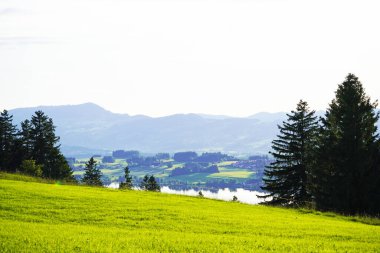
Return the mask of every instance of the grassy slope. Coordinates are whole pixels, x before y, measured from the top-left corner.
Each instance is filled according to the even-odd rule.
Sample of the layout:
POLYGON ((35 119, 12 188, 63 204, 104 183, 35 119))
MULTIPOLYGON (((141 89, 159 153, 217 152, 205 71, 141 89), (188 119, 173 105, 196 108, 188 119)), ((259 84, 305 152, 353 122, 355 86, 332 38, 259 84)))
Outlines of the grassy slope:
POLYGON ((0 252, 126 252, 174 252, 265 252, 273 250, 287 252, 380 252, 380 227, 351 221, 350 218, 316 213, 305 213, 295 210, 260 206, 256 206, 191 197, 134 191, 119 191, 110 189, 16 181, 3 175, 0 179, 0 252))

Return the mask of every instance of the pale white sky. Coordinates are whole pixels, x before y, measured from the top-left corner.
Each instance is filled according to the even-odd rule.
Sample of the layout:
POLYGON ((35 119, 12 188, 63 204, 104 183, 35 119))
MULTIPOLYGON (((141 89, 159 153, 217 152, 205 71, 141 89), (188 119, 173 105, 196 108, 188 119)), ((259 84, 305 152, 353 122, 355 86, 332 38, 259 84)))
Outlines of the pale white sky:
POLYGON ((0 109, 46 105, 76 104, 86 102, 94 102, 114 112, 156 116, 188 112, 245 116, 261 111, 287 111, 294 108, 299 99, 304 98, 315 109, 325 109, 333 97, 338 83, 342 82, 349 71, 358 75, 372 99, 380 98, 380 1, 374 0, 196 0, 0 0, 0 109))

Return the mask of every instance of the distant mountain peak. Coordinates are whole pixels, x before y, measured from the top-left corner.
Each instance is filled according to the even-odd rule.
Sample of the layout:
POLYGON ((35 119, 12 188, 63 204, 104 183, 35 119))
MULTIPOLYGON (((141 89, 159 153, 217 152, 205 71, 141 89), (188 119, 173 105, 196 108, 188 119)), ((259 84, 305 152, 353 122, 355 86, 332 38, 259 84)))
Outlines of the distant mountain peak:
POLYGON ((235 117, 224 115, 220 115, 208 114, 198 113, 197 115, 201 116, 202 118, 209 119, 222 119, 220 120, 224 119, 233 118, 235 117))
POLYGON ((268 122, 281 121, 285 119, 286 119, 286 112, 277 112, 273 113, 267 112, 260 112, 255 114, 254 114, 248 117, 248 118, 252 119, 256 119, 263 122, 268 122))
POLYGON ((99 106, 99 105, 92 102, 87 102, 85 103, 70 105, 67 106, 73 106, 86 107, 99 108, 104 109, 103 107, 99 106))

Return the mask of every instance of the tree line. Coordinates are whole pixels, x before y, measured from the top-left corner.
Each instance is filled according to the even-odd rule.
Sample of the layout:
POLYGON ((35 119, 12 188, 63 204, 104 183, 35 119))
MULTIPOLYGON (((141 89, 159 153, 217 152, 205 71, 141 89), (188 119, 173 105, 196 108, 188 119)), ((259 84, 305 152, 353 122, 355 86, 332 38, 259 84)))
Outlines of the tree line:
POLYGON ((67 180, 73 180, 72 171, 60 150, 59 139, 55 134, 55 127, 51 118, 50 118, 41 111, 36 111, 30 120, 27 119, 20 123, 21 129, 18 129, 16 125, 13 125, 13 116, 9 114, 5 109, 0 115, 0 171, 15 172, 17 171, 35 176, 39 176, 52 179, 67 180))
MULTIPOLYGON (((73 176, 73 172, 66 159, 60 151, 59 138, 55 133, 56 128, 53 123, 53 120, 46 115, 41 111, 37 111, 32 115, 30 120, 27 119, 20 123, 21 129, 19 129, 13 123, 13 116, 5 109, 0 115, 0 171, 13 172, 19 172, 34 176, 58 180, 63 180, 75 182, 76 181, 73 176)), ((86 164, 84 176, 81 180, 82 184, 97 186, 103 186, 101 179, 102 175, 101 170, 97 168, 95 159, 92 156, 86 164)), ((160 187, 153 175, 149 176, 145 175, 139 187, 144 190, 159 191, 160 187)), ((126 182, 120 184, 120 188, 125 189, 131 189, 133 185, 128 166, 125 170, 125 176, 126 182)))
MULTIPOLYGON (((84 184, 94 186, 103 186, 101 179, 102 173, 98 167, 97 168, 97 163, 93 156, 91 157, 88 162, 86 162, 84 171, 84 175, 81 181, 84 184)), ((154 191, 160 191, 160 186, 153 175, 145 175, 141 182, 139 186, 141 190, 154 191)), ((124 182, 120 182, 119 189, 125 189, 129 190, 133 188, 133 184, 132 177, 130 173, 130 169, 127 165, 124 169, 124 178, 125 178, 124 182)))
POLYGON ((265 168, 263 180, 264 184, 262 189, 269 193, 264 196, 269 204, 288 206, 310 206, 321 210, 334 211, 347 214, 380 214, 380 141, 376 125, 380 114, 376 111, 377 101, 373 102, 366 94, 362 84, 355 75, 349 74, 343 83, 339 84, 335 97, 330 104, 324 116, 319 118, 315 115, 315 111, 309 109, 307 102, 301 100, 297 105, 296 110, 287 115, 287 119, 279 128, 277 139, 273 140, 271 154, 275 161, 265 168))

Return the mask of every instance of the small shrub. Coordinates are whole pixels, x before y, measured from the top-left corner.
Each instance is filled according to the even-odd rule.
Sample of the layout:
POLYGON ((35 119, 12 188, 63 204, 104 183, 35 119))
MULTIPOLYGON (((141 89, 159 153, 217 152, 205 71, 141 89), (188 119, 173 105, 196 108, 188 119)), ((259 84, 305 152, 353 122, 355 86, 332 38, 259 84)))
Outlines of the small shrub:
POLYGON ((40 177, 42 176, 42 165, 37 164, 36 165, 35 160, 24 160, 21 165, 20 168, 21 172, 22 172, 29 175, 40 177))

